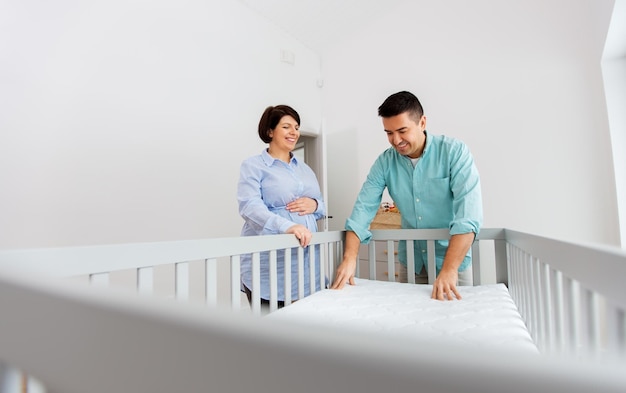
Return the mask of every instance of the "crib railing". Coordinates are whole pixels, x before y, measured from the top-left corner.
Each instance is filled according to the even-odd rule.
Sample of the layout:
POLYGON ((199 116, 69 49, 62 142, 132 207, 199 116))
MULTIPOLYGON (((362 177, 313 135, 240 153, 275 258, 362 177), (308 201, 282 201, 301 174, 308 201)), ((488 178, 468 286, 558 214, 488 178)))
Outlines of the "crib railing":
MULTIPOLYGON (((259 257, 262 252, 270 252, 270 263, 275 265, 277 250, 302 249, 293 235, 275 235, 268 236, 220 238, 165 242, 106 245, 78 247, 0 251, 0 269, 16 269, 50 277, 59 277, 122 289, 137 291, 142 294, 152 294, 182 300, 196 300, 211 306, 227 304, 234 310, 242 309, 242 297, 240 289, 240 256, 252 253, 254 282, 258 283, 252 290, 252 312, 260 315, 259 270, 259 257)), ((336 263, 337 255, 341 255, 344 232, 317 232, 310 243, 311 250, 319 250, 322 268, 321 277, 329 274, 336 263)), ((298 252, 299 277, 303 277, 303 252, 298 252)), ((276 309, 276 299, 274 295, 271 302, 272 310, 276 309)), ((292 285, 288 278, 286 284, 292 285)))
MULTIPOLYGON (((50 358, 30 349, 33 345, 50 345, 38 335, 49 335, 47 340, 54 340, 67 334, 54 328, 70 329, 60 318, 77 318, 90 307, 103 306, 127 324, 137 322, 114 302, 107 305, 106 297, 81 302, 88 289, 77 284, 67 287, 67 279, 120 289, 106 292, 131 299, 125 291, 137 292, 150 301, 150 308, 166 304, 157 300, 162 297, 176 299, 176 304, 208 310, 206 306, 226 306, 234 311, 249 309, 256 315, 261 313, 258 285, 258 261, 261 252, 270 252, 270 263, 275 262, 276 251, 300 247, 292 235, 211 239, 168 242, 30 250, 0 251, 0 272, 18 271, 18 276, 6 276, 0 285, 0 359, 26 371, 32 366, 36 376, 48 376, 40 359, 50 358), (242 254, 252 254, 255 262, 251 308, 241 293, 239 283, 239 261, 242 254), (58 300, 47 311, 52 320, 31 317, 43 311, 32 302, 41 297, 58 300), (52 277, 60 278, 71 294, 60 292, 52 277), (74 310, 64 315, 65 306, 74 310), (53 328, 39 329, 50 323, 53 328)), ((626 291, 621 283, 626 274, 626 252, 617 249, 569 243, 504 229, 483 229, 472 247, 474 284, 497 282, 506 283, 536 343, 543 353, 575 355, 584 360, 626 362, 626 291)), ((399 240, 427 240, 430 281, 434 281, 434 241, 449 238, 447 230, 375 230, 368 251, 369 278, 376 277, 376 244, 385 244, 388 258, 389 280, 394 280, 395 249, 399 240)), ((332 281, 335 268, 342 259, 344 232, 315 233, 311 244, 319 250, 323 276, 332 281)), ((270 302, 270 312, 277 307, 275 289, 270 302)), ((171 322, 167 314, 157 313, 156 320, 171 322)), ((78 337, 75 345, 94 345, 84 343, 85 337, 78 337)), ((302 253, 299 253, 299 273, 302 278, 302 253)))
MULTIPOLYGON (((276 283, 276 255, 278 251, 285 251, 285 256, 289 261, 291 248, 298 250, 297 266, 299 281, 303 280, 303 252, 293 235, 273 235, 275 236, 222 238, 150 243, 122 244, 61 248, 14 250, 0 252, 0 268, 12 268, 53 277, 61 277, 108 287, 203 303, 209 305, 226 304, 234 310, 251 309, 254 314, 260 314, 259 267, 260 253, 270 253, 271 281, 276 283), (251 254, 253 262, 253 277, 252 300, 250 307, 240 289, 240 257, 245 254, 251 254)), ((434 248, 435 241, 449 239, 448 230, 428 230, 374 230, 372 240, 369 244, 369 275, 359 271, 356 276, 374 279, 377 275, 375 259, 377 241, 384 241, 388 258, 389 280, 395 280, 394 266, 397 261, 394 250, 400 240, 407 240, 409 261, 413 261, 411 244, 420 239, 428 242, 429 282, 434 282, 435 263, 434 248)), ((486 282, 480 270, 489 266, 497 273, 492 282, 507 282, 507 255, 503 229, 482 229, 473 246, 473 262, 474 284, 486 282)), ((315 233, 310 245, 311 259, 319 252, 321 270, 320 287, 324 287, 326 277, 332 283, 335 268, 342 260, 344 231, 315 233)), ((273 285, 270 298, 270 312, 277 308, 276 289, 273 285)), ((288 289, 292 285, 287 262, 285 285, 288 289)), ((290 290, 286 290, 286 306, 291 303, 290 290)), ((408 263, 408 270, 413 271, 413 263, 408 263)), ((414 282, 413 274, 409 274, 409 282, 414 282)), ((315 283, 311 282, 310 287, 315 289, 315 283)), ((310 274, 311 281, 316 275, 310 274)))
POLYGON ((599 360, 616 358, 626 362, 626 288, 626 251, 615 248, 578 244, 512 231, 506 229, 510 281, 509 290, 519 309, 536 344, 543 353, 591 358, 599 360))

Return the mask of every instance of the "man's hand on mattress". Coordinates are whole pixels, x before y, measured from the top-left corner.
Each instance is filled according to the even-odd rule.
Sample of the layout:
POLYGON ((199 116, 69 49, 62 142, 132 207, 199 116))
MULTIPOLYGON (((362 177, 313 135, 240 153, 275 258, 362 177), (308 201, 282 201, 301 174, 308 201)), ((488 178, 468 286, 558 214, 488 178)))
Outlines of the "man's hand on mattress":
POLYGON ((354 277, 356 270, 356 259, 344 259, 337 269, 336 273, 336 277, 330 289, 342 289, 346 284, 355 285, 354 277))
POLYGON ((312 239, 312 234, 309 229, 305 225, 297 224, 292 226, 287 230, 286 234, 294 234, 299 241, 302 247, 307 247, 312 239))
POLYGON ((431 298, 439 300, 452 300, 456 299, 461 300, 461 296, 456 287, 456 285, 458 278, 458 271, 451 269, 442 269, 435 281, 433 287, 431 298))

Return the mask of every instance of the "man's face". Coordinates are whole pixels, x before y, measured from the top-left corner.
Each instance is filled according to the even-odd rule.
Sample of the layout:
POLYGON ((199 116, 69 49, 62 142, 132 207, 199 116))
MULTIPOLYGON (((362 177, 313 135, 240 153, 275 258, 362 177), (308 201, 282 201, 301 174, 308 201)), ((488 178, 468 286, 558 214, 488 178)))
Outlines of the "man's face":
POLYGON ((392 117, 383 117, 382 120, 384 128, 390 143, 400 154, 414 158, 420 157, 425 146, 426 137, 424 133, 426 125, 426 117, 422 116, 417 122, 410 116, 409 112, 405 112, 392 117))

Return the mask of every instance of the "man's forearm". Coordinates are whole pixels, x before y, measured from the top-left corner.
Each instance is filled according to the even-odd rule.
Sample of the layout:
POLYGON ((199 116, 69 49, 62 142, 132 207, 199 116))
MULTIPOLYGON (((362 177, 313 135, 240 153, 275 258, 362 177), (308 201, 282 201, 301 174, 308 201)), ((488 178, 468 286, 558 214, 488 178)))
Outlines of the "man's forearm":
POLYGON ((462 263, 474 240, 475 236, 474 232, 452 235, 449 241, 449 245, 444 258, 442 269, 454 269, 456 272, 462 263))
POLYGON ((346 237, 344 247, 343 259, 356 259, 358 255, 360 243, 360 239, 358 237, 355 232, 347 230, 346 233, 346 237))

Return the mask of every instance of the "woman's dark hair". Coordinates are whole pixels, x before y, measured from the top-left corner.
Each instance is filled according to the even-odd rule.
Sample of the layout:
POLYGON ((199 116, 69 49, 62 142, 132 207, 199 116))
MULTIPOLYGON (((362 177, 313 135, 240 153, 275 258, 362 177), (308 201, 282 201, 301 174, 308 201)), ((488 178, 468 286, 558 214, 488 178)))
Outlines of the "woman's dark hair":
POLYGON ((279 105, 267 107, 263 113, 259 122, 258 131, 259 136, 263 142, 267 143, 271 142, 270 131, 274 129, 278 124, 280 122, 281 118, 288 115, 294 118, 299 126, 300 122, 300 118, 298 113, 292 108, 286 105, 279 105))
POLYGON ((401 91, 388 97, 378 109, 378 115, 382 117, 392 117, 408 111, 416 122, 420 120, 423 115, 423 108, 417 97, 408 91, 401 91))

